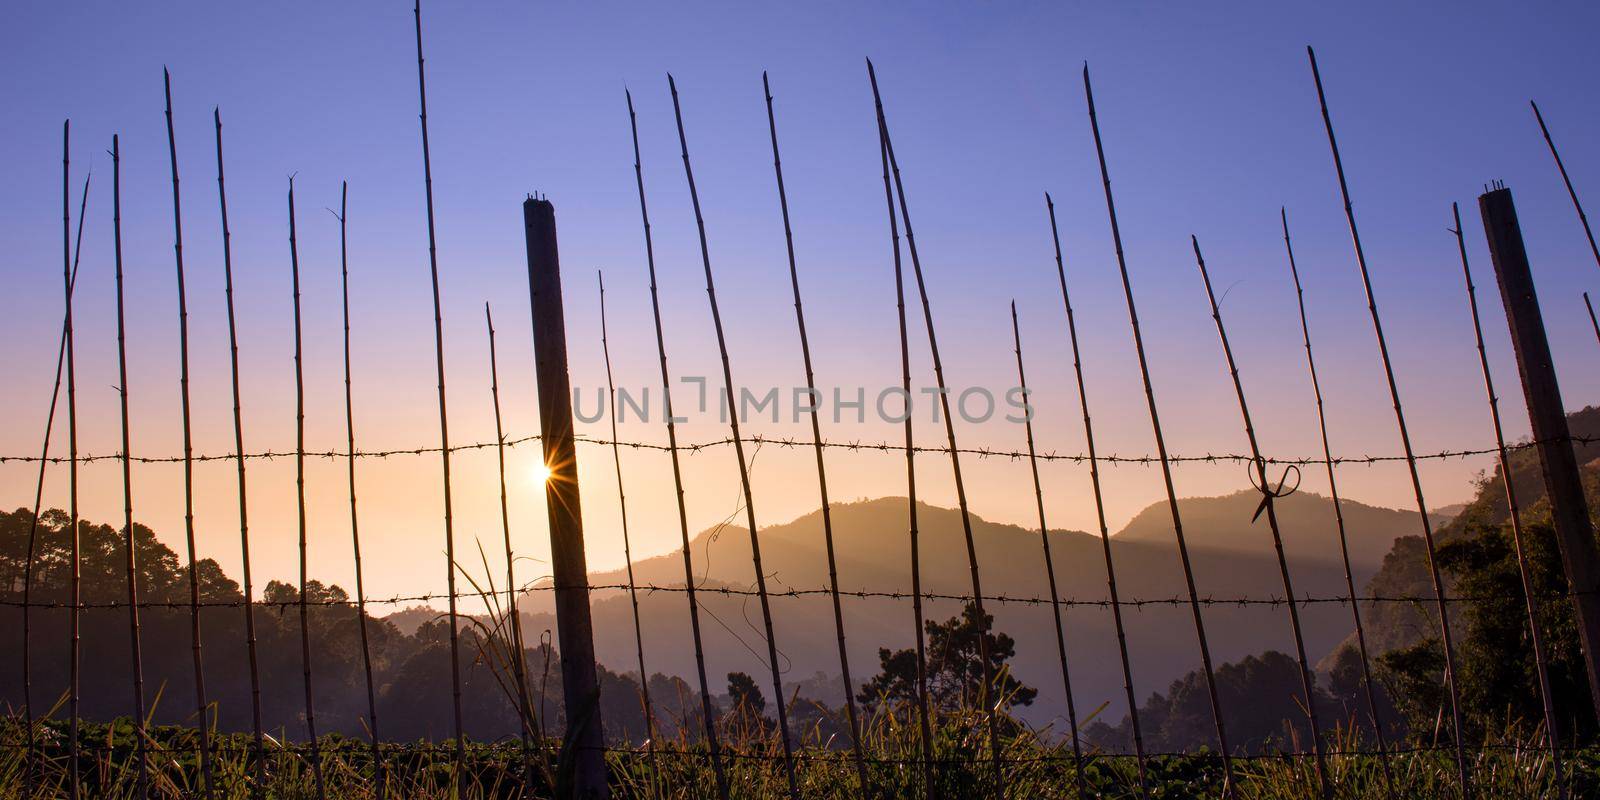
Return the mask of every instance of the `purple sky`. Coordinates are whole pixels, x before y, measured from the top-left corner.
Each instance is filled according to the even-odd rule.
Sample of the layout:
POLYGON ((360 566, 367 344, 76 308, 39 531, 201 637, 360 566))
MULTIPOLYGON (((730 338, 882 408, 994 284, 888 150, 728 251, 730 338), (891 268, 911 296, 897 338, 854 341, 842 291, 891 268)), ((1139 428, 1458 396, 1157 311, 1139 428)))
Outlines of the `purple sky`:
MULTIPOLYGON (((573 381, 591 392, 603 382, 593 270, 605 268, 617 380, 635 388, 658 382, 623 88, 635 94, 674 374, 720 374, 665 80, 670 69, 679 83, 737 382, 792 387, 801 374, 759 77, 770 70, 819 383, 877 390, 899 380, 892 279, 865 56, 874 57, 905 177, 951 384, 1002 390, 1014 381, 1007 302, 1018 300, 1042 451, 1079 452, 1083 442, 1041 192, 1056 197, 1102 450, 1131 455, 1153 451, 1118 284, 1078 72, 1089 61, 1159 398, 1174 453, 1237 452, 1246 446, 1187 239, 1198 234, 1220 289, 1265 450, 1313 456, 1319 447, 1277 217, 1288 206, 1339 454, 1399 452, 1303 49, 1316 45, 1419 451, 1492 445, 1449 222, 1449 202, 1462 202, 1511 434, 1527 427, 1474 200, 1487 180, 1504 179, 1515 191, 1569 407, 1582 407, 1600 391, 1596 348, 1578 295, 1600 281, 1526 101, 1539 99, 1580 191, 1600 188, 1592 8, 1566 5, 1264 4, 1218 11, 1178 4, 988 3, 887 4, 442 4, 424 10, 453 435, 460 442, 492 439, 482 302, 495 303, 509 434, 537 430, 519 202, 536 189, 558 205, 573 381)), ((197 452, 227 454, 232 444, 211 108, 224 115, 249 450, 293 448, 293 404, 285 178, 298 174, 311 448, 343 446, 335 205, 348 178, 358 437, 367 449, 434 445, 437 430, 411 10, 406 3, 227 5, 180 3, 160 7, 21 5, 0 36, 0 65, 11 78, 0 134, 8 177, 0 201, 4 287, 0 452, 34 454, 44 419, 60 317, 60 120, 73 119, 73 208, 85 168, 94 170, 78 300, 80 449, 113 452, 117 435, 110 215, 110 135, 121 133, 135 452, 162 456, 180 453, 170 187, 162 111, 161 66, 172 68, 183 187, 197 452)), ((429 591, 443 585, 436 458, 399 457, 361 467, 373 595, 429 591)), ((258 575, 293 575, 292 459, 252 464, 251 497, 258 575)), ((310 473, 315 578, 350 583, 342 464, 318 460, 310 473)), ((665 456, 625 455, 638 554, 667 552, 678 538, 665 456)), ((766 447, 755 459, 757 517, 782 522, 817 506, 809 453, 766 447)), ((200 466, 197 517, 202 552, 235 571, 239 555, 231 464, 200 466)), ((622 557, 608 450, 580 449, 591 565, 615 567, 622 557)), ((1025 464, 972 459, 968 471, 974 512, 997 520, 1033 524, 1025 464)), ((459 538, 499 541, 492 453, 458 458, 459 538)), ((731 451, 688 456, 690 523, 697 531, 736 511, 731 451)), ((836 500, 904 493, 899 458, 834 452, 828 461, 836 500)), ((174 465, 136 470, 136 514, 176 547, 181 541, 181 471, 174 465)), ((545 554, 542 493, 528 477, 536 451, 514 451, 512 513, 520 550, 545 554)), ((1053 464, 1044 471, 1052 526, 1088 529, 1094 518, 1084 469, 1053 464)), ((1113 528, 1161 495, 1156 470, 1125 466, 1106 471, 1113 528)), ((1403 507, 1412 502, 1401 467, 1348 467, 1341 488, 1357 500, 1403 507)), ((1465 500, 1486 458, 1428 463, 1424 476, 1431 506, 1465 500)), ((120 519, 119 470, 105 462, 82 470, 85 516, 120 519)), ((1220 494, 1246 486, 1241 465, 1181 468, 1181 494, 1220 494)), ((0 504, 31 503, 33 465, 0 464, 0 504)), ((1018 425, 961 426, 962 445, 1021 448, 1018 425)), ((927 500, 954 503, 945 463, 923 461, 927 500)), ((899 435, 891 425, 827 425, 828 437, 874 441, 899 435)), ((716 420, 696 417, 683 431, 692 442, 726 435, 716 420)), ((623 438, 662 442, 662 426, 632 423, 623 438)), ((51 471, 47 501, 65 503, 65 469, 51 471)), ((795 436, 802 426, 756 422, 749 432, 795 436)), ((919 382, 933 380, 917 336, 919 382)), ((942 432, 924 423, 918 438, 936 446, 942 432)))

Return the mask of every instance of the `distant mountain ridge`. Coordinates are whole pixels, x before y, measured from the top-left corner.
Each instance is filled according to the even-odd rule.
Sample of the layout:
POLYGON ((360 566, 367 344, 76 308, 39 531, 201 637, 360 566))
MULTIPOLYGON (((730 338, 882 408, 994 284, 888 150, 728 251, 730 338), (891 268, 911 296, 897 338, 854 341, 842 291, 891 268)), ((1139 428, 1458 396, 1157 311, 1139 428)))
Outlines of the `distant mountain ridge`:
MULTIPOLYGON (((1161 688, 1199 663, 1193 626, 1165 502, 1140 513, 1112 542, 1121 599, 1148 601, 1124 611, 1136 681, 1141 695, 1161 688)), ((1050 610, 1036 599, 1049 597, 1038 530, 986 521, 974 514, 972 523, 985 594, 1025 600, 987 603, 998 627, 1018 639, 1015 673, 1042 693, 1028 716, 1038 724, 1065 714, 1050 610)), ((1053 529, 1049 536, 1065 612, 1074 688, 1081 709, 1110 703, 1110 714, 1122 714, 1120 661, 1107 600, 1105 565, 1098 535, 1053 529)), ((1199 593, 1217 599, 1282 599, 1282 586, 1265 519, 1249 523, 1260 495, 1244 492, 1223 497, 1180 500, 1199 593)), ((748 532, 739 526, 727 526, 699 533, 692 541, 699 592, 709 676, 740 669, 757 675, 764 646, 755 597, 714 591, 722 586, 743 592, 753 588, 748 532)), ((831 506, 842 591, 910 593, 907 500, 893 497, 831 506)), ((680 553, 673 552, 634 563, 637 583, 680 589, 640 593, 647 669, 683 676, 695 674, 680 553)), ((1331 501, 1309 494, 1280 500, 1295 587, 1302 597, 1337 598, 1346 593, 1337 544, 1331 501)), ((838 674, 837 642, 829 596, 818 593, 773 598, 774 625, 788 675, 838 674)), ((820 511, 760 529, 762 552, 771 592, 828 587, 820 511)), ((846 597, 845 620, 853 677, 859 685, 877 671, 877 648, 912 645, 912 605, 904 597, 846 597)), ((1213 657, 1220 662, 1272 648, 1290 648, 1284 605, 1216 603, 1204 610, 1213 657)), ((970 595, 970 575, 959 511, 918 504, 924 595, 970 595)), ((1395 537, 1416 530, 1415 514, 1352 503, 1344 508, 1352 536, 1352 561, 1359 587, 1374 573, 1395 537)), ((624 671, 635 659, 631 605, 621 589, 595 593, 593 602, 597 652, 602 662, 624 671)), ((1325 601, 1301 608, 1308 648, 1317 658, 1342 640, 1350 627, 1346 606, 1325 601)), ((523 606, 532 630, 554 628, 548 592, 530 592, 523 606)), ((959 612, 958 600, 926 599, 926 619, 944 619, 959 612)), ((596 586, 626 583, 623 570, 590 574, 596 586)))
MULTIPOLYGON (((1259 491, 1243 490, 1227 496, 1187 498, 1180 501, 1188 545, 1244 553, 1271 553, 1273 545, 1264 517, 1253 525, 1247 523, 1260 501, 1259 491)), ((1343 563, 1331 498, 1300 490, 1275 501, 1287 559, 1294 565, 1308 560, 1332 563, 1343 563)), ((1397 537, 1421 532, 1417 511, 1379 507, 1343 498, 1339 499, 1354 569, 1375 572, 1397 537)), ((1173 539, 1171 519, 1165 503, 1149 506, 1133 518, 1116 536, 1121 541, 1165 542, 1173 539)), ((1442 525, 1454 515, 1443 509, 1430 515, 1435 525, 1442 525)))

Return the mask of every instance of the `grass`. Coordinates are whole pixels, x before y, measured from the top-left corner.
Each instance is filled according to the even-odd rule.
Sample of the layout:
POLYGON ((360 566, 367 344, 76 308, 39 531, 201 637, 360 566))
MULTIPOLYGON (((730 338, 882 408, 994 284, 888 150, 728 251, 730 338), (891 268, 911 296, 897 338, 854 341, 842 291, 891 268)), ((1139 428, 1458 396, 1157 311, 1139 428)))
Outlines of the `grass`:
MULTIPOLYGON (((323 739, 324 769, 330 798, 525 798, 558 796, 562 772, 557 759, 558 741, 540 749, 531 773, 524 769, 520 741, 468 744, 461 772, 454 770, 453 742, 387 744, 381 781, 366 741, 333 736, 323 739)), ((872 788, 862 791, 847 749, 815 726, 805 738, 797 766, 803 797, 849 799, 922 797, 917 732, 910 719, 890 712, 873 714, 864 733, 872 788)), ((713 797, 715 784, 706 750, 690 740, 660 741, 656 748, 608 752, 613 796, 646 800, 713 797)), ((1389 791, 1379 759, 1371 755, 1333 755, 1328 770, 1339 798, 1458 797, 1453 751, 1425 749, 1396 753, 1388 761, 1395 787, 1389 791)), ((52 720, 37 727, 41 750, 30 760, 20 721, 12 717, 0 725, 0 799, 66 796, 69 764, 65 725, 52 720)), ((1557 796, 1549 757, 1532 736, 1513 729, 1470 755, 1474 789, 1478 797, 1540 798, 1557 796)), ((994 788, 983 725, 977 714, 943 716, 936 730, 936 797, 992 796, 994 788)), ((137 797, 137 750, 132 722, 124 718, 109 724, 86 724, 79 739, 83 796, 98 798, 137 797)), ((1076 798, 1076 776, 1070 747, 1025 731, 1007 741, 1005 770, 1008 795, 1020 798, 1076 798)), ((724 760, 734 798, 782 797, 787 793, 780 746, 770 726, 729 723, 724 760)), ((153 728, 150 743, 150 797, 201 797, 197 731, 181 727, 153 728)), ((1271 756, 1235 761, 1237 795, 1242 798, 1320 798, 1319 784, 1311 758, 1271 756)), ((1222 769, 1213 754, 1201 751, 1186 755, 1153 757, 1148 764, 1152 798, 1220 798, 1222 769)), ((267 748, 267 784, 259 794, 274 798, 315 797, 304 747, 273 738, 267 748)), ((247 734, 214 735, 217 798, 252 798, 253 755, 247 734)), ((1137 798, 1137 779, 1132 758, 1087 754, 1083 778, 1090 797, 1137 798)), ((1600 751, 1584 749, 1567 754, 1567 781, 1574 796, 1592 796, 1600 787, 1600 751)), ((1349 751, 1358 744, 1346 733, 1329 742, 1332 750, 1349 751)))

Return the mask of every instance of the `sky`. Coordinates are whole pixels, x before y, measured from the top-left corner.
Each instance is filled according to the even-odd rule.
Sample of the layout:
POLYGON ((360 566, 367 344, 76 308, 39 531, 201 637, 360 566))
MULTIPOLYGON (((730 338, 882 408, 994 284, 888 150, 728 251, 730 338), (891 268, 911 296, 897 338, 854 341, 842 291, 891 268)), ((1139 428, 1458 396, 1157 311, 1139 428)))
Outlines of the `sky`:
MULTIPOLYGON (((1082 453, 1083 433, 1042 193, 1055 197, 1100 451, 1128 455, 1154 452, 1084 104, 1080 68, 1089 67, 1168 447, 1178 455, 1244 451, 1245 437, 1188 240, 1198 235, 1218 287, 1264 451, 1285 457, 1321 454, 1278 217, 1288 208, 1337 455, 1395 455, 1400 449, 1303 48, 1316 46, 1414 442, 1419 453, 1493 446, 1450 220, 1450 202, 1460 202, 1510 436, 1526 436, 1527 423, 1474 199, 1492 179, 1514 191, 1568 408, 1582 408, 1600 393, 1597 346, 1580 299, 1600 278, 1527 101, 1538 99, 1580 193, 1600 185, 1592 31, 1600 11, 1578 3, 1103 4, 1014 2, 589 4, 431 3, 423 15, 452 443, 494 441, 483 304, 494 305, 507 436, 538 431, 520 202, 537 190, 557 205, 572 378, 588 410, 604 380, 595 271, 605 271, 611 357, 619 385, 660 392, 624 88, 636 102, 671 372, 720 380, 719 361, 665 76, 677 77, 736 385, 787 390, 804 382, 760 79, 770 74, 817 383, 875 394, 900 379, 892 264, 865 56, 875 63, 917 233, 948 384, 1002 392, 1016 383, 1008 304, 1016 300, 1042 452, 1082 453)), ((93 172, 75 308, 78 450, 103 455, 119 448, 109 140, 120 134, 133 452, 149 457, 181 454, 173 212, 160 71, 171 69, 187 276, 195 453, 229 455, 233 441, 212 109, 223 117, 247 451, 293 451, 295 398, 286 188, 295 175, 304 309, 307 449, 340 450, 345 440, 336 204, 346 180, 357 447, 405 450, 439 443, 412 12, 407 3, 22 4, 0 34, 0 67, 11 77, 0 130, 7 180, 0 194, 2 455, 36 455, 43 430, 62 315, 61 121, 70 118, 74 225, 81 182, 93 172)), ((445 572, 438 456, 362 459, 357 472, 368 588, 373 597, 442 591, 445 572)), ((251 461, 248 497, 257 580, 294 578, 297 563, 293 458, 251 461)), ((456 545, 472 573, 503 570, 494 450, 455 456, 456 545)), ((312 578, 353 583, 344 462, 312 458, 307 473, 312 578)), ((670 553, 680 537, 666 454, 627 450, 622 462, 635 556, 670 553)), ((818 506, 810 451, 769 445, 752 450, 757 523, 788 521, 818 506)), ((536 447, 508 451, 511 528, 520 582, 547 574, 548 542, 536 447)), ((196 465, 195 521, 199 553, 239 573, 238 498, 230 461, 196 465)), ((582 445, 578 462, 591 568, 622 565, 617 489, 609 449, 582 445)), ((1026 462, 994 456, 963 462, 974 514, 1037 526, 1026 462)), ((740 511, 733 452, 715 448, 684 456, 692 533, 740 511)), ((134 469, 135 516, 182 553, 182 465, 154 464, 134 469)), ((903 460, 890 453, 829 451, 827 466, 834 500, 904 494, 903 460)), ((1085 467, 1053 461, 1042 468, 1049 526, 1093 531, 1095 515, 1085 467)), ((1104 470, 1112 531, 1163 494, 1157 469, 1120 465, 1104 470)), ((1342 494, 1373 505, 1415 506, 1402 465, 1343 468, 1342 494)), ((1425 461, 1422 480, 1431 507, 1468 500, 1488 457, 1425 461)), ((80 468, 81 514, 98 522, 122 519, 120 470, 105 460, 80 468)), ((1180 495, 1217 495, 1247 487, 1243 464, 1177 468, 1180 495)), ((1022 427, 997 420, 956 426, 962 447, 1023 448, 1022 427)), ((31 506, 36 465, 0 463, 0 505, 31 506)), ((895 440, 898 426, 823 419, 830 440, 895 440)), ((947 462, 919 460, 922 499, 955 504, 947 462)), ((691 412, 679 435, 692 443, 727 435, 716 417, 691 412)), ((913 316, 913 364, 918 385, 934 385, 926 339, 913 316)), ((655 420, 621 424, 622 440, 664 443, 658 405, 655 420)), ((805 436, 786 411, 781 421, 751 420, 747 434, 805 436)), ((67 504, 67 468, 49 469, 46 505, 67 504)), ((918 416, 918 443, 943 445, 943 429, 918 416)), ((1321 472, 1307 469, 1302 489, 1327 492, 1321 472)), ((51 451, 66 449, 63 415, 51 451)), ((603 420, 578 429, 604 438, 603 420)))

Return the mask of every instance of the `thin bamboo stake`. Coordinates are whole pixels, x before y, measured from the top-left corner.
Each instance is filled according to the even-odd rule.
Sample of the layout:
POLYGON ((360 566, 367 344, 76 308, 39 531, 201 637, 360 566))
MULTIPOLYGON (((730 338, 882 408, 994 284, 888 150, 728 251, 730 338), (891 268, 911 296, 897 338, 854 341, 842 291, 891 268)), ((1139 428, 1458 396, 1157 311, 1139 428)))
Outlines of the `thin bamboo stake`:
MULTIPOLYGON (((980 621, 986 618, 975 542, 961 469, 947 382, 944 377, 932 313, 900 172, 892 143, 872 63, 869 58, 867 64, 880 132, 893 175, 899 210, 921 302, 945 425, 954 480, 963 525, 973 592, 973 608, 980 621)), ((997 795, 1003 799, 1006 795, 1006 789, 1002 750, 996 707, 999 703, 990 694, 996 690, 994 668, 990 657, 987 637, 981 629, 978 641, 984 679, 977 698, 986 716, 997 795)))
POLYGON ((682 543, 682 552, 685 574, 685 593, 688 604, 702 705, 703 725, 720 800, 729 800, 729 786, 715 725, 716 721, 707 679, 696 589, 684 492, 670 388, 671 382, 665 346, 653 249, 653 243, 646 202, 636 118, 630 93, 625 90, 635 158, 635 168, 644 236, 655 332, 661 369, 664 409, 682 543))
POLYGON ((254 782, 251 788, 252 797, 261 797, 267 781, 257 641, 254 613, 254 599, 250 547, 249 542, 246 461, 244 448, 238 354, 238 344, 231 258, 231 233, 228 221, 220 112, 217 107, 214 111, 217 158, 218 192, 222 233, 226 304, 228 319, 232 392, 242 561, 242 583, 246 646, 251 689, 252 727, 254 750, 254 782))
POLYGON ((125 525, 127 591, 129 619, 132 708, 132 722, 135 734, 138 765, 136 796, 142 800, 148 796, 149 775, 142 661, 141 633, 138 606, 136 545, 133 508, 126 344, 126 334, 120 205, 120 154, 119 137, 114 134, 111 153, 113 165, 113 211, 114 255, 117 308, 117 333, 119 380, 118 390, 120 410, 122 455, 121 459, 125 525))
POLYGON ((1256 515, 1265 512, 1271 533, 1285 593, 1285 597, 1298 659, 1305 710, 1310 724, 1316 768, 1322 796, 1331 797, 1332 789, 1328 774, 1320 725, 1315 709, 1314 678, 1306 653, 1299 613, 1276 512, 1275 498, 1280 495, 1287 472, 1276 488, 1270 484, 1265 459, 1261 452, 1238 368, 1197 238, 1191 234, 1191 241, 1227 366, 1235 390, 1246 435, 1250 448, 1257 486, 1263 497, 1256 515))
MULTIPOLYGON (((58 357, 41 450, 35 496, 27 543, 23 574, 21 670, 22 674, 27 753, 24 768, 24 785, 29 795, 33 793, 35 775, 33 769, 36 756, 36 735, 31 698, 31 589, 46 467, 49 460, 49 445, 59 398, 66 353, 66 321, 64 316, 58 347, 58 357)), ((82 234, 90 177, 87 173, 81 198, 77 242, 73 259, 71 281, 74 285, 81 249, 82 234)))
POLYGON ((1083 419, 1088 463, 1107 575, 1109 597, 1118 643, 1123 676, 1124 693, 1129 709, 1141 796, 1149 797, 1146 759, 1125 629, 1123 621, 1099 472, 1098 460, 1089 408, 1074 314, 1066 281, 1063 256, 1053 200, 1047 192, 1045 196, 1050 220, 1058 275, 1065 312, 1068 332, 1073 352, 1073 365, 1083 419))
POLYGON ((304 392, 301 299, 296 232, 296 220, 293 175, 289 177, 288 197, 289 231, 293 297, 295 386, 296 394, 296 449, 295 453, 299 566, 298 612, 299 616, 306 725, 310 743, 309 756, 318 798, 325 798, 326 794, 315 722, 311 647, 309 629, 309 606, 307 594, 308 565, 307 511, 305 497, 305 405, 304 392))
POLYGON ((1151 424, 1161 466, 1165 490, 1182 567, 1215 726, 1224 776, 1223 794, 1231 797, 1234 793, 1232 760, 1200 603, 1195 583, 1194 573, 1184 535, 1180 510, 1144 346, 1115 208, 1113 193, 1097 118, 1088 67, 1085 63, 1083 74, 1087 105, 1104 191, 1115 252, 1128 310, 1131 330, 1140 368, 1151 424))
POLYGON ((600 302, 601 341, 608 385, 607 404, 610 409, 611 445, 618 489, 619 507, 629 595, 632 608, 636 648, 640 678, 640 697, 646 724, 647 749, 653 772, 656 765, 655 749, 656 723, 648 685, 648 673, 645 665, 640 615, 628 523, 626 498, 624 489, 617 430, 616 395, 609 353, 603 272, 597 271, 600 302))
MULTIPOLYGON (((1049 538, 1049 530, 1046 520, 1042 490, 1031 423, 1032 403, 1024 413, 1024 428, 1039 523, 1045 571, 1047 577, 1066 702, 1072 743, 1076 792, 1080 800, 1087 797, 1087 788, 1083 774, 1083 763, 1077 713, 1072 688, 1060 601, 1049 538)), ((1018 372, 1018 384, 1025 402, 1029 395, 1025 375, 1020 336, 1020 327, 1014 299, 1011 303, 1011 317, 1018 372)))
POLYGON ((192 429, 190 407, 188 329, 185 279, 182 242, 180 186, 172 109, 170 73, 164 68, 165 109, 173 190, 174 250, 176 268, 180 343, 180 388, 182 419, 184 479, 184 509, 187 567, 190 602, 192 656, 198 714, 199 748, 204 795, 208 800, 216 795, 211 750, 211 724, 208 718, 209 703, 204 682, 200 605, 200 592, 193 511, 194 497, 192 429))
POLYGON ((1337 177, 1355 256, 1368 302, 1368 307, 1396 418, 1397 426, 1407 463, 1428 553, 1429 569, 1438 611, 1453 725, 1455 752, 1459 782, 1463 797, 1472 795, 1465 750, 1464 731, 1456 675, 1453 646, 1444 587, 1437 564, 1432 526, 1421 485, 1417 462, 1411 444, 1396 380, 1381 322, 1340 156, 1314 52, 1308 45, 1307 50, 1337 177))
POLYGON ((686 177, 695 216, 710 308, 722 364, 732 439, 738 464, 744 503, 752 550, 752 558, 767 644, 769 666, 774 689, 777 721, 784 752, 784 764, 790 797, 796 800, 800 797, 787 710, 788 697, 783 688, 765 573, 763 566, 748 468, 739 429, 739 408, 736 398, 722 321, 716 296, 705 228, 687 147, 679 99, 674 80, 669 73, 668 77, 686 177))
POLYGON ((462 770, 465 754, 460 667, 459 621, 456 590, 451 481, 451 451, 449 445, 441 303, 429 140, 428 136, 425 71, 423 54, 420 0, 415 1, 414 10, 418 64, 420 120, 429 246, 429 258, 433 301, 441 449, 444 520, 447 568, 448 614, 451 666, 455 778, 458 784, 463 779, 462 770))
POLYGON ((1560 155, 1555 145, 1536 102, 1529 101, 1544 138, 1557 166, 1583 228, 1592 254, 1598 267, 1600 265, 1600 247, 1597 246, 1595 237, 1560 155))
POLYGON ((489 303, 485 302, 485 312, 491 372, 491 393, 496 429, 496 450, 498 470, 500 509, 505 552, 508 601, 513 649, 512 667, 522 720, 521 735, 525 790, 531 795, 534 791, 531 747, 532 711, 527 681, 522 628, 516 601, 517 586, 514 575, 514 558, 509 517, 505 462, 505 442, 498 388, 498 373, 494 331, 489 303))
POLYGON ((881 118, 878 122, 880 155, 893 257, 900 352, 902 371, 902 389, 905 400, 904 421, 907 476, 908 526, 916 659, 917 701, 920 732, 919 740, 924 794, 926 800, 933 800, 936 796, 933 759, 934 742, 930 717, 926 643, 920 563, 920 534, 918 521, 910 357, 902 258, 898 222, 895 208, 885 127, 881 118))
POLYGON ((369 728, 379 797, 385 796, 387 774, 381 749, 370 646, 359 529, 359 517, 357 509, 355 439, 353 417, 353 397, 351 373, 350 332, 347 241, 347 182, 342 182, 340 209, 337 215, 340 232, 341 285, 345 409, 347 438, 346 463, 357 602, 356 607, 368 712, 369 728))
POLYGON ((1596 335, 1597 341, 1600 341, 1600 321, 1597 321, 1594 309, 1590 301, 1588 293, 1584 291, 1583 297, 1591 322, 1592 327, 1596 335))
POLYGON ((793 241, 793 236, 777 138, 773 100, 766 71, 762 75, 773 154, 773 161, 784 227, 787 255, 808 394, 812 400, 809 410, 817 469, 824 536, 847 717, 851 738, 853 760, 861 790, 866 793, 870 784, 860 738, 860 729, 854 695, 854 685, 849 665, 832 526, 817 399, 819 395, 816 385, 804 316, 793 241))
POLYGON ((1279 208, 1288 262, 1295 288, 1308 369, 1316 405, 1324 461, 1338 534, 1349 600, 1361 662, 1363 686, 1385 783, 1386 794, 1394 796, 1393 779, 1385 737, 1376 699, 1364 626, 1350 560, 1346 529, 1327 429, 1326 413, 1313 353, 1302 287, 1287 225, 1286 209, 1279 208))
POLYGON ((1556 723, 1557 719, 1551 687, 1548 660, 1537 618, 1538 606, 1524 550, 1520 508, 1515 488, 1499 410, 1498 401, 1486 352, 1477 300, 1462 231, 1458 204, 1452 202, 1453 231, 1458 245, 1473 323, 1476 343, 1496 445, 1497 459, 1505 489, 1513 541, 1528 618, 1530 639, 1535 661, 1538 682, 1545 720, 1546 735, 1551 759, 1552 776, 1560 798, 1566 799, 1568 791, 1564 778, 1556 723))
POLYGON ((75 341, 73 325, 73 282, 70 210, 70 120, 63 125, 62 204, 63 214, 63 287, 65 302, 65 329, 67 389, 69 477, 70 606, 69 611, 69 797, 75 800, 80 796, 79 732, 80 726, 81 574, 81 548, 78 518, 78 489, 76 389, 75 372, 75 341))

